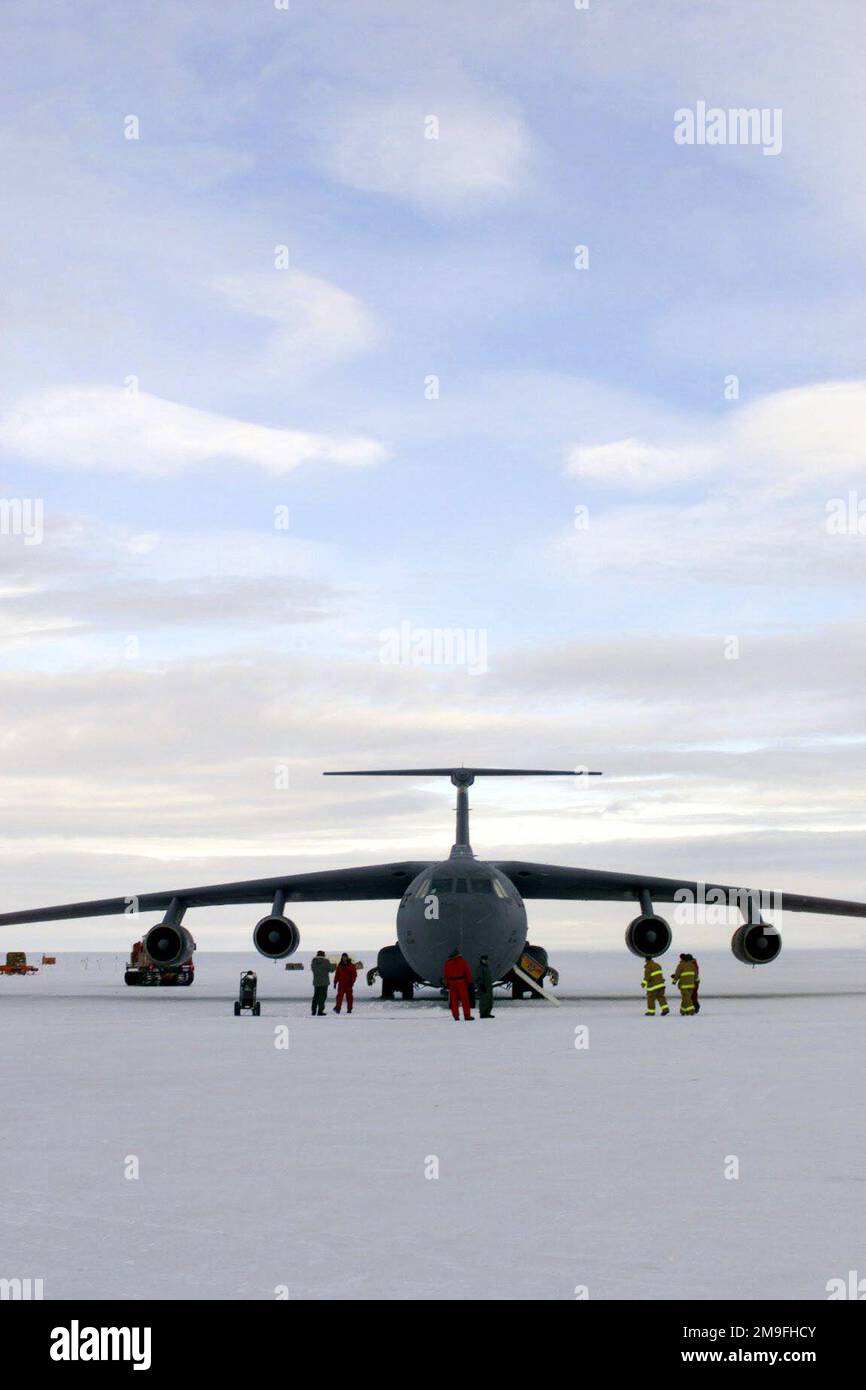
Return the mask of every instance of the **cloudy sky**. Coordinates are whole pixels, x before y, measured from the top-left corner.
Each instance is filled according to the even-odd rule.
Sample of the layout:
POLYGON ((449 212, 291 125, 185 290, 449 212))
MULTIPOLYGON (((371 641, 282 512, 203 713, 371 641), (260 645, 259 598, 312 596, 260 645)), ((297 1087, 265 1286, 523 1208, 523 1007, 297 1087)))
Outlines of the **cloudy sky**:
MULTIPOLYGON (((866 552, 866 188, 862 172, 866 14, 860 0, 713 0, 480 0, 414 5, 368 0, 231 0, 119 6, 104 0, 12 0, 2 8, 3 334, 0 343, 2 890, 4 908, 442 852, 451 845, 453 792, 449 785, 322 780, 324 768, 460 763, 603 768, 592 782, 477 785, 472 796, 475 851, 866 898, 866 622, 863 611, 866 552), (678 143, 676 112, 756 108, 773 122, 777 141, 678 143), (456 661, 426 660, 425 643, 457 632, 456 661)), ((305 948, 394 940, 391 905, 307 907, 298 916, 305 948)), ((535 937, 554 944, 619 942, 623 909, 551 903, 534 909, 535 937)), ((125 947, 129 931, 112 920, 39 929, 39 945, 125 947)), ((199 946, 245 946, 257 912, 195 915, 199 946)), ((807 920, 786 924, 793 942, 864 942, 862 926, 807 920)))

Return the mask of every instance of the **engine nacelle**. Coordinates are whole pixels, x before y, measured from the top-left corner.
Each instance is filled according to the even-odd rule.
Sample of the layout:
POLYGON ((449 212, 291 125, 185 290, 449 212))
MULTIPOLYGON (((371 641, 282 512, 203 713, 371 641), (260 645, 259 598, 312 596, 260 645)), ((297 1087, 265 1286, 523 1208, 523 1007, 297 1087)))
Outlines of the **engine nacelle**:
POLYGON ((672 942, 672 931, 666 920, 654 914, 642 914, 630 923, 625 932, 625 944, 631 953, 644 958, 655 957, 667 952, 672 942))
POLYGON ((151 928, 142 939, 143 948, 149 958, 158 966, 170 968, 181 964, 189 959, 196 949, 196 944, 190 932, 178 923, 162 922, 151 928))
POLYGON ((298 927, 289 919, 279 914, 271 914, 260 920, 256 925, 253 932, 253 941, 256 950, 268 959, 277 960, 287 957, 296 952, 300 943, 300 933, 298 927))
POLYGON ((782 941, 780 933, 767 923, 744 923, 734 932, 731 942, 731 948, 735 958, 745 964, 756 965, 770 962, 776 959, 782 949, 782 941))

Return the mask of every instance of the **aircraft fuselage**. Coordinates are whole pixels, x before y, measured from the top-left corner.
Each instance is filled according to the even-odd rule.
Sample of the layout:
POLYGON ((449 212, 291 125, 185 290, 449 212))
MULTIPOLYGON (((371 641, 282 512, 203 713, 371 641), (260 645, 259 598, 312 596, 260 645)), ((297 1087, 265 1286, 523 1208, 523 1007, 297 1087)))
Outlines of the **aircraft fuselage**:
POLYGON ((457 853, 420 873, 403 896, 397 914, 398 943, 407 962, 422 980, 437 987, 441 982, 444 963, 453 950, 458 949, 476 973, 481 955, 487 955, 494 978, 501 979, 518 960, 526 941, 527 918, 523 900, 512 882, 491 864, 457 853))

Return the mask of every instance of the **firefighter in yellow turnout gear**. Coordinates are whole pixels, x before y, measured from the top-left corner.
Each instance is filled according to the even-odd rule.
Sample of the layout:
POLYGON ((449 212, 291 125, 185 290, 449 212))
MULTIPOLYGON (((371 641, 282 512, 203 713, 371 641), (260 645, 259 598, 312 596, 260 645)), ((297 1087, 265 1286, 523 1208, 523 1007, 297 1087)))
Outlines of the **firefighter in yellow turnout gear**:
POLYGON ((680 1015, 689 1015, 695 1013, 694 993, 699 982, 697 964, 693 956, 688 953, 681 953, 679 961, 671 978, 673 983, 678 985, 681 994, 680 1015))
POLYGON ((642 986, 646 991, 646 1016, 655 1016, 656 1002, 660 1003, 660 1011, 662 1016, 669 1014, 669 1006, 666 999, 664 974, 659 963, 652 958, 647 958, 645 964, 642 986))

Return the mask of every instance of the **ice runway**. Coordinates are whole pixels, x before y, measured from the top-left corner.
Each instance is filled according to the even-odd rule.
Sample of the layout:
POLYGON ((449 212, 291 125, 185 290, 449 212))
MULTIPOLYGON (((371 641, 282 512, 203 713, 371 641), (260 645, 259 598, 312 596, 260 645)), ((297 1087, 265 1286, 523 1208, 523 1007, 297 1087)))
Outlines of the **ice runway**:
POLYGON ((46 1298, 272 1298, 284 1288, 291 1299, 570 1299, 585 1285, 590 1298, 825 1298, 827 1280, 866 1273, 866 1135, 864 1069, 866 952, 784 951, 776 964, 750 971, 726 953, 700 950, 704 1008, 696 1019, 644 1019, 639 962, 622 950, 607 954, 551 952, 561 972, 561 1008, 496 1000, 496 1020, 455 1025, 436 995, 386 1004, 361 984, 353 1016, 309 1017, 309 972, 289 973, 253 956, 198 953, 198 978, 189 990, 132 990, 122 984, 122 956, 64 956, 31 979, 0 978, 3 1119, 0 1278, 42 1278, 46 1298), (239 970, 257 968, 263 1017, 234 1019, 231 1011, 239 970))

